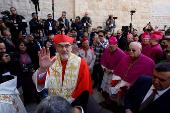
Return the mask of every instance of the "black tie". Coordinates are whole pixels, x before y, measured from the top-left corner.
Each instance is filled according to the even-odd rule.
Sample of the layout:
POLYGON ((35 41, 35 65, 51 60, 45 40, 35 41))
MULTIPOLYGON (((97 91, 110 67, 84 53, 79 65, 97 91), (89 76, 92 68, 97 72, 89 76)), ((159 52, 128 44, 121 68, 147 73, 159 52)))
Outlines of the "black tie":
POLYGON ((155 89, 153 89, 153 93, 142 103, 140 107, 139 112, 141 111, 146 107, 152 103, 155 97, 155 94, 157 94, 157 90, 155 89))

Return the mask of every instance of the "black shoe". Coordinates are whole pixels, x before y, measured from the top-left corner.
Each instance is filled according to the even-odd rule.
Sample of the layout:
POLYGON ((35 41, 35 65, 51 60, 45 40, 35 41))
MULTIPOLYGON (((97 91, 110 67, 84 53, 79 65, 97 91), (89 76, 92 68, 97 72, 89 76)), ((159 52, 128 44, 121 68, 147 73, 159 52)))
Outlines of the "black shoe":
POLYGON ((39 104, 41 101, 41 99, 39 95, 35 97, 36 99, 37 104, 39 104))
POLYGON ((96 88, 97 86, 97 84, 95 84, 91 87, 96 88))
POLYGON ((102 89, 101 86, 98 86, 98 90, 100 93, 102 89))

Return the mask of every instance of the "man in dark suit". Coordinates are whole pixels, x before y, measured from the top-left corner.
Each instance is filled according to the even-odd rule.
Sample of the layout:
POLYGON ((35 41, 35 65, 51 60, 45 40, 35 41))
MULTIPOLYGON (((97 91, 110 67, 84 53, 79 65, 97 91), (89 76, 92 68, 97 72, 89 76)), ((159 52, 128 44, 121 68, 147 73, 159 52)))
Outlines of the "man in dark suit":
POLYGON ((117 34, 118 46, 121 50, 125 50, 125 47, 127 39, 122 35, 122 30, 119 29, 117 32, 117 34))
POLYGON ((59 24, 60 29, 64 28, 65 30, 65 34, 67 34, 70 30, 69 21, 66 17, 66 12, 64 11, 63 10, 62 15, 59 19, 58 18, 59 24))
POLYGON ((49 96, 43 100, 42 101, 38 106, 36 110, 36 113, 113 113, 109 111, 105 109, 104 109, 100 106, 98 104, 94 99, 90 93, 86 90, 80 94, 71 104, 65 99, 63 97, 57 96, 49 96))
POLYGON ((43 25, 44 25, 43 21, 40 17, 39 22, 37 22, 37 16, 35 12, 32 13, 32 18, 29 22, 30 28, 30 34, 33 33, 37 33, 39 28, 40 29, 42 30, 43 29, 43 25), (38 23, 39 23, 39 24, 38 25, 38 23))
POLYGON ((170 113, 170 108, 169 110, 170 104, 170 62, 166 61, 162 61, 156 65, 154 70, 153 71, 153 76, 152 78, 148 76, 143 76, 139 77, 137 81, 133 84, 127 92, 125 97, 124 104, 125 109, 126 113, 166 113, 170 113))
POLYGON ((56 27, 57 23, 55 19, 54 21, 51 14, 49 14, 47 15, 48 19, 45 21, 44 26, 44 31, 46 36, 50 33, 51 33, 55 34, 56 32, 56 27))

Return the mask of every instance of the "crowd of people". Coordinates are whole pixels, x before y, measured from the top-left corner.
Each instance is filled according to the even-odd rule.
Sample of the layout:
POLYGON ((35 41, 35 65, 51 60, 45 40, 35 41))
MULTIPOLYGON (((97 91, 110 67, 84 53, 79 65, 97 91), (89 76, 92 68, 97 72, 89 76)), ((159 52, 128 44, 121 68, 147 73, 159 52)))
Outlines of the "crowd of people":
POLYGON ((29 22, 30 31, 29 36, 26 30, 27 26, 27 23, 24 16, 18 14, 16 8, 12 7, 10 9, 11 14, 8 19, 8 23, 5 17, 0 17, 0 111, 4 113, 9 113, 13 112, 26 113, 24 106, 25 105, 35 99, 37 103, 40 103, 35 113, 45 113, 52 112, 58 113, 62 112, 75 113, 109 113, 113 112, 116 113, 120 112, 133 113, 137 112, 142 113, 169 113, 170 97, 170 28, 166 31, 157 27, 154 29, 150 22, 143 28, 143 32, 140 36, 138 32, 135 28, 127 30, 120 29, 116 32, 114 29, 116 25, 112 15, 110 15, 106 22, 106 27, 105 29, 100 26, 90 32, 92 21, 87 11, 82 19, 78 16, 74 19, 70 19, 71 25, 66 17, 67 13, 63 11, 60 18, 57 21, 53 19, 52 15, 48 14, 46 20, 40 18, 38 21, 36 13, 32 12, 32 18, 29 22), (105 106, 99 106, 92 96, 93 94, 93 88, 97 88, 102 94, 105 99, 105 106), (22 86, 24 100, 22 105, 18 90, 16 90, 22 86))

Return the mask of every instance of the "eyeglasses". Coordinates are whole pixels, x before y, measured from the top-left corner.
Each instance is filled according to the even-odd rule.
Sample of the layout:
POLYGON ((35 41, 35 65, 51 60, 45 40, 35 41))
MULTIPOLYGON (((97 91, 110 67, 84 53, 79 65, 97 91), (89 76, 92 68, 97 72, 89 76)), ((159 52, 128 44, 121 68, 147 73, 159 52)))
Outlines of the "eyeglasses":
POLYGON ((121 33, 116 33, 119 34, 121 33))
POLYGON ((135 52, 137 50, 129 49, 127 50, 130 51, 135 52))
POLYGON ((63 49, 65 47, 66 49, 70 46, 72 45, 68 44, 67 44, 64 46, 59 44, 56 46, 61 49, 63 49))
POLYGON ((99 35, 99 37, 103 37, 103 35, 99 35))
POLYGON ((166 50, 166 53, 170 53, 170 50, 166 50))

